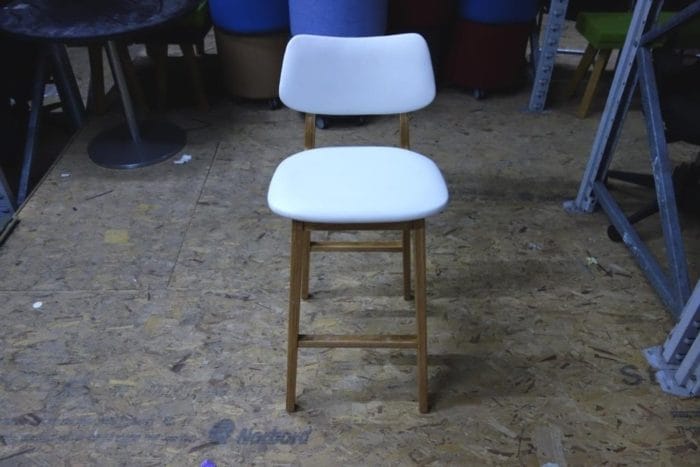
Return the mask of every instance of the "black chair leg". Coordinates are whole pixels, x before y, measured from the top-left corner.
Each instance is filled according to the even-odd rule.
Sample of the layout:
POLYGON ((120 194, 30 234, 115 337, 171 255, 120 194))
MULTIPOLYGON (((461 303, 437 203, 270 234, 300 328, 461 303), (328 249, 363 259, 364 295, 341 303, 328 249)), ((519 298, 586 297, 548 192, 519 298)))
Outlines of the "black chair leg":
MULTIPOLYGON (((679 207, 686 210, 697 209, 700 198, 700 153, 693 163, 685 163, 678 166, 673 170, 674 193, 676 198, 676 202, 679 207)), ((607 172, 607 177, 654 189, 655 186, 653 175, 611 170, 607 172)), ((657 200, 651 202, 628 217, 629 224, 634 224, 657 213, 659 209, 657 200)), ((609 238, 615 242, 619 242, 623 240, 616 228, 612 225, 609 225, 607 232, 609 238)))
POLYGON ((607 172, 607 177, 638 185, 643 186, 650 188, 654 188, 655 186, 653 176, 649 174, 643 174, 631 172, 611 170, 607 172))
MULTIPOLYGON (((658 211, 658 204, 654 199, 654 201, 645 206, 631 215, 627 218, 630 224, 634 224, 640 221, 657 213, 658 211)), ((619 232, 613 225, 609 225, 607 230, 607 234, 610 239, 614 242, 620 242, 623 240, 619 232)))

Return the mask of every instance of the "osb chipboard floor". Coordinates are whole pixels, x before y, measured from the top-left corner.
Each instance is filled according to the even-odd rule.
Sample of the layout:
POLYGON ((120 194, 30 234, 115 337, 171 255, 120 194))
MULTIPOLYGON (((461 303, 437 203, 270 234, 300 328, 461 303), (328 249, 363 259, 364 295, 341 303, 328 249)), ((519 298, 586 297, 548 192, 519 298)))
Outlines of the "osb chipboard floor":
MULTIPOLYGON (((289 224, 269 212, 264 194, 273 169, 284 156, 301 148, 303 125, 298 113, 247 103, 220 103, 208 114, 182 111, 173 116, 188 132, 189 164, 175 165, 170 161, 138 170, 117 171, 98 168, 87 159, 86 143, 114 117, 93 120, 78 136, 23 209, 19 226, 0 251, 0 282, 2 356, 0 362, 0 465, 197 465, 208 458, 220 465, 545 465, 697 465, 700 430, 700 402, 665 396, 650 376, 640 350, 663 342, 673 323, 625 248, 606 239, 604 214, 568 214, 561 203, 575 195, 595 132, 598 118, 576 119, 572 105, 562 104, 540 115, 526 114, 527 92, 477 101, 460 91, 442 90, 433 106, 411 117, 413 148, 434 157, 449 183, 451 200, 446 211, 428 220, 429 354, 431 413, 418 415, 415 398, 414 354, 407 350, 302 350, 296 414, 284 412, 285 349, 289 224)), ((303 305, 303 329, 411 332, 412 304, 401 299, 400 263, 386 255, 318 255, 312 265, 314 297, 303 305)), ((318 144, 396 142, 396 119, 375 118, 362 127, 335 127, 318 133, 318 144)), ((648 153, 640 113, 632 110, 615 163, 648 171, 648 153)), ((685 229, 692 271, 696 270, 696 230, 685 229)), ((654 220, 643 230, 653 248, 660 250, 661 240, 654 220)), ((690 157, 695 149, 677 144, 671 150, 679 160, 690 157)), ((648 192, 625 188, 631 203, 648 192)))

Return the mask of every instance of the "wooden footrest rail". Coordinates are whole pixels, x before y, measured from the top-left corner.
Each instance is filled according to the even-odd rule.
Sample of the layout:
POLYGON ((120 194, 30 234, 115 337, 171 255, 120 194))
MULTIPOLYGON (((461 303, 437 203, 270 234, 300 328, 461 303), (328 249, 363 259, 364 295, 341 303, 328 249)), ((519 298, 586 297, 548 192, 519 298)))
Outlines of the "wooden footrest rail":
POLYGON ((298 347, 321 348, 417 348, 418 344, 416 335, 306 335, 302 334, 298 336, 298 347))
POLYGON ((310 251, 331 252, 399 252, 403 251, 403 246, 401 242, 342 242, 338 241, 334 242, 317 242, 310 242, 310 251))

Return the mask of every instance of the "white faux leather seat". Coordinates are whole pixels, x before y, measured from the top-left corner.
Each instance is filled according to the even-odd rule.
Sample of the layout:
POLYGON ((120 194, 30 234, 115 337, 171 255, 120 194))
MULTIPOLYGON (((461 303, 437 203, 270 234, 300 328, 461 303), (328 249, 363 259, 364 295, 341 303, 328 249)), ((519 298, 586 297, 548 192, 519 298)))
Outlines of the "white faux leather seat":
POLYGON ((436 213, 445 205, 447 194, 443 178, 437 166, 428 158, 415 152, 401 148, 368 146, 364 147, 327 147, 309 150, 293 155, 282 162, 277 170, 269 191, 269 205, 276 214, 293 219, 311 222, 358 223, 397 222, 424 218, 436 213))
POLYGON ((429 51, 424 39, 418 33, 387 36, 354 38, 299 35, 291 39, 285 52, 280 83, 280 98, 288 107, 306 113, 305 150, 287 157, 276 169, 269 186, 268 203, 273 213, 292 219, 292 240, 289 305, 287 390, 286 409, 291 412, 296 408, 297 355, 299 347, 377 347, 416 348, 418 356, 418 399, 420 412, 428 412, 425 238, 425 218, 442 210, 448 202, 447 188, 439 169, 428 157, 410 150, 407 113, 424 107, 434 100, 435 87, 429 51), (364 336, 342 335, 308 335, 299 333, 300 298, 308 298, 309 266, 310 251, 390 251, 403 253, 404 297, 416 299, 416 334, 364 336), (314 148, 314 115, 361 115, 400 114, 400 148, 379 146, 349 146, 314 148), (311 242, 312 230, 395 230, 403 232, 399 241, 381 242, 311 242), (411 293, 411 232, 413 236, 415 270, 414 298, 411 293))

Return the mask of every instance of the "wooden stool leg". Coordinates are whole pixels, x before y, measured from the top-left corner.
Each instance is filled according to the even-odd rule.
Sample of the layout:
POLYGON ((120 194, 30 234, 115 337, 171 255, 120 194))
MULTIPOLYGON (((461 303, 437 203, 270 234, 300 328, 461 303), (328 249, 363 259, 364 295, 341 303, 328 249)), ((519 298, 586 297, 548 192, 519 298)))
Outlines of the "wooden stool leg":
POLYGON ((596 55, 597 49, 590 44, 588 44, 584 53, 565 92, 564 96, 568 99, 572 98, 576 94, 576 90, 586 74, 596 55))
POLYGON ((417 380, 419 409, 420 413, 427 413, 429 409, 428 406, 428 383, 427 360, 427 346, 426 285, 426 259, 425 220, 415 221, 414 228, 415 285, 416 326, 417 328, 417 380))
POLYGON ((403 276, 404 298, 406 300, 410 300, 413 298, 411 288, 411 230, 407 228, 402 231, 402 252, 403 276))
POLYGON ((578 118, 585 118, 587 115, 592 101, 596 93, 599 80, 605 68, 610 57, 611 51, 609 49, 600 51, 596 60, 588 83, 579 107, 577 114, 578 118))
POLYGON ((149 43, 147 46, 148 53, 153 61, 155 74, 156 96, 156 107, 160 110, 166 109, 167 97, 167 71, 168 45, 163 43, 149 43))
POLYGON ((89 109, 96 114, 100 115, 106 112, 106 108, 104 84, 104 73, 102 51, 102 44, 90 44, 88 48, 90 71, 90 78, 88 104, 89 109))
POLYGON ((303 241, 301 273, 301 298, 305 300, 309 298, 310 294, 309 290, 310 266, 310 251, 311 233, 307 230, 304 229, 302 243, 303 241))
POLYGON ((303 223, 298 221, 292 221, 291 257, 290 262, 289 316, 288 317, 288 342, 287 365, 286 409, 289 413, 296 411, 296 385, 298 350, 299 327, 301 296, 301 288, 303 252, 304 228, 303 223))
POLYGON ((193 44, 180 43, 179 46, 182 52, 184 61, 189 73, 192 83, 198 110, 203 111, 207 111, 209 108, 208 102, 204 88, 203 80, 195 59, 194 46, 193 44))

